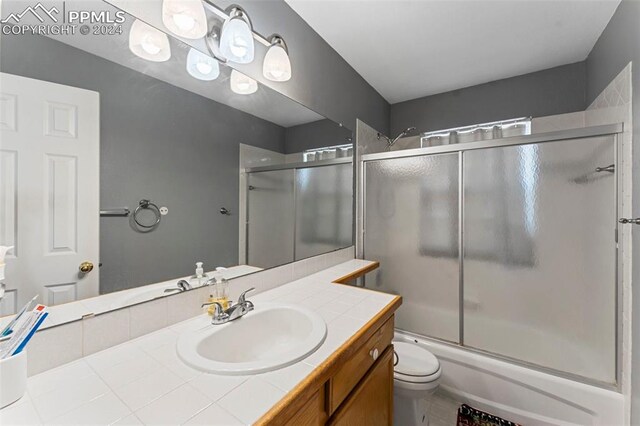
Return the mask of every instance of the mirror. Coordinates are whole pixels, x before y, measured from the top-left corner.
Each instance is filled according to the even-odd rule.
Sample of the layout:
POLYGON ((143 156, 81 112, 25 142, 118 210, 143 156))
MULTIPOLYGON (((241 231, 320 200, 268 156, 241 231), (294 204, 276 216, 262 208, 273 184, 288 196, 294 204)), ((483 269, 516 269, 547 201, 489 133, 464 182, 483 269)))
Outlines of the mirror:
MULTIPOLYGON (((184 279, 195 287, 207 280, 190 280, 199 261, 210 278, 216 266, 226 267, 222 274, 228 279, 352 245, 353 197, 351 131, 216 61, 208 51, 192 49, 165 30, 130 48, 131 31, 155 29, 107 3, 66 1, 65 9, 103 12, 122 21, 57 35, 11 34, 1 36, 0 71, 0 246, 15 246, 6 259, 5 296, 1 299, 0 315, 12 315, 37 293, 41 304, 73 306, 73 315, 57 316, 55 309, 49 326, 90 313, 97 313, 180 292, 176 281, 184 279), (133 51, 141 48, 148 54, 165 55, 159 62, 138 57, 133 51)), ((23 11, 24 1, 2 1, 2 17, 23 11)))

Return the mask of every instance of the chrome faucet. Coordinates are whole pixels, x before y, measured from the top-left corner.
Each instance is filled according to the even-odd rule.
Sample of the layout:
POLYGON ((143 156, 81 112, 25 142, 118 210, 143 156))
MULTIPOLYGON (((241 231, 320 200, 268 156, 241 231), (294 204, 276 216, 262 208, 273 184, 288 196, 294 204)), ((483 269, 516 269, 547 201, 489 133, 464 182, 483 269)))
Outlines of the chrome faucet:
POLYGON ((169 288, 164 290, 164 293, 168 293, 176 291, 179 292, 183 292, 192 288, 190 284, 185 280, 181 280, 177 282, 177 288, 169 288))
POLYGON ((211 302, 202 304, 202 307, 213 305, 215 306, 215 308, 211 323, 214 325, 218 325, 227 323, 243 316, 254 309, 254 304, 250 301, 246 300, 246 294, 251 291, 255 290, 255 288, 250 288, 242 293, 239 298, 237 303, 226 310, 223 309, 222 305, 218 302, 211 302))

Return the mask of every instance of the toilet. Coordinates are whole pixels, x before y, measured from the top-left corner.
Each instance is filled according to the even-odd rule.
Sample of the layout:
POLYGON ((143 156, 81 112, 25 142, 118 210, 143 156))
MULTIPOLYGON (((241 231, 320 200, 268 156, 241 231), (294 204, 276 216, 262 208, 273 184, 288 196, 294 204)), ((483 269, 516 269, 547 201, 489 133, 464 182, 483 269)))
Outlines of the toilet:
POLYGON ((439 384, 441 373, 440 363, 436 357, 426 349, 413 343, 394 341, 394 425, 403 426, 428 425, 429 421, 426 406, 426 398, 437 390, 439 384))

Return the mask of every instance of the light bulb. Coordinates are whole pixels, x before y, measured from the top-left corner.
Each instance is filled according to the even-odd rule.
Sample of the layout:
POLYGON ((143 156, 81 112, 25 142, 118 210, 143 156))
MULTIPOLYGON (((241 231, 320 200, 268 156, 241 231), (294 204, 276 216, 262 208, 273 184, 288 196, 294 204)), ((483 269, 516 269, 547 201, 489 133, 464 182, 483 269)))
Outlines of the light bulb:
POLYGON ((243 95, 251 94, 256 92, 258 88, 257 82, 249 77, 235 70, 231 70, 230 83, 231 90, 235 93, 243 95))
POLYGON ((279 82, 288 81, 291 77, 291 65, 289 57, 285 49, 281 45, 273 43, 269 48, 265 56, 263 64, 263 73, 264 77, 270 80, 279 82))
POLYGON ((178 36, 189 39, 198 39, 204 37, 208 30, 206 14, 201 0, 163 0, 162 7, 162 19, 164 24, 170 31, 178 36))
POLYGON ((221 30, 220 45, 220 53, 227 59, 234 62, 244 64, 252 62, 254 58, 254 43, 252 31, 248 23, 240 16, 235 16, 225 21, 221 30))
POLYGON ((191 48, 187 56, 187 62, 186 69, 191 76, 200 80, 208 81, 215 80, 219 75, 220 71, 218 61, 210 56, 206 55, 195 49, 191 48))
POLYGON ((198 62, 196 65, 196 69, 197 69, 199 73, 206 75, 210 74, 213 69, 213 68, 209 63, 203 62, 198 62))
POLYGON ((156 55, 161 51, 161 47, 155 44, 153 40, 148 38, 144 38, 146 39, 141 42, 141 46, 144 51, 151 55, 156 55))
POLYGON ((233 55, 237 57, 243 57, 247 54, 248 48, 247 42, 244 38, 236 36, 232 41, 229 47, 233 55))
POLYGON ((172 18, 176 26, 181 30, 187 32, 193 29, 196 24, 195 18, 186 14, 175 14, 172 18))
POLYGON ((163 62, 169 60, 171 56, 170 44, 167 35, 153 27, 139 20, 135 20, 131 27, 129 37, 129 48, 134 54, 146 60, 157 62, 163 62))

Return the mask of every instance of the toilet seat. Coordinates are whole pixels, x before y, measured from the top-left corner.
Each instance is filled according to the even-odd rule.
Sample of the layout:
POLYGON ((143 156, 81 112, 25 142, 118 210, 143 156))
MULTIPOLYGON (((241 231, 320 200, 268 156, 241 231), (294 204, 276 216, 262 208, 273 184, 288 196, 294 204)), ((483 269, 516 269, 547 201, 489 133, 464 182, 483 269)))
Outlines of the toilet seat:
POLYGON ((418 384, 424 384, 433 382, 438 380, 441 374, 440 364, 436 357, 426 349, 415 344, 404 342, 394 342, 394 347, 396 355, 394 370, 394 379, 400 382, 418 384))

